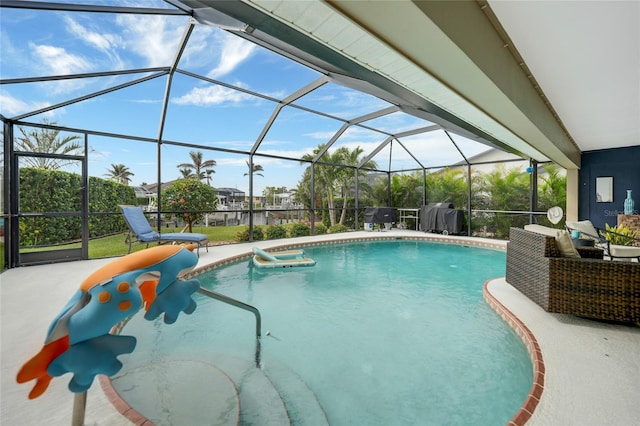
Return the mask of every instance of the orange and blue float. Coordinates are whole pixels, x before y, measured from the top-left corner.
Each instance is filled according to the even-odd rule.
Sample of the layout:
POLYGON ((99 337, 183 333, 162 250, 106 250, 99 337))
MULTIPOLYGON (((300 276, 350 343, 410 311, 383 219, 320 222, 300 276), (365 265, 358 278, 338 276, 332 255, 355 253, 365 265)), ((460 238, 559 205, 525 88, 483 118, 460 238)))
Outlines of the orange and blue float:
POLYGON ((114 326, 138 312, 141 307, 145 308, 145 319, 153 320, 162 315, 166 324, 175 323, 181 311, 188 315, 197 308, 192 296, 200 287, 198 279, 182 280, 177 278, 194 268, 198 260, 193 245, 187 246, 166 245, 149 248, 120 258, 97 270, 82 282, 78 290, 51 323, 42 349, 22 366, 17 375, 18 384, 33 380, 37 381, 29 395, 30 400, 44 394, 52 378, 68 373, 74 374, 68 386, 73 393, 87 392, 97 374, 114 375, 121 369, 122 363, 116 358, 120 355, 133 352, 136 344, 136 337, 110 334, 114 326))

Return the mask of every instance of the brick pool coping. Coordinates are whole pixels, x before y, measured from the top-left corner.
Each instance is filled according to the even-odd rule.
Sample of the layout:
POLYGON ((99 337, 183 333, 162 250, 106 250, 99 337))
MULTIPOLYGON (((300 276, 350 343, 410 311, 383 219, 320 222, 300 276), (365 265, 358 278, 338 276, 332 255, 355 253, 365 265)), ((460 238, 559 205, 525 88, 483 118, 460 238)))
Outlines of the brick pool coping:
POLYGON ((510 421, 507 425, 514 426, 524 426, 531 417, 539 402, 544 389, 544 385, 545 365, 540 347, 534 335, 526 325, 492 295, 488 288, 488 283, 493 280, 487 280, 483 287, 483 297, 490 307, 496 311, 505 322, 513 329, 523 342, 529 354, 533 368, 533 383, 528 395, 523 405, 510 421))
MULTIPOLYGON (((509 422, 508 426, 523 426, 530 419, 538 404, 543 393, 545 368, 542 353, 535 337, 528 327, 492 295, 488 288, 488 283, 493 280, 487 280, 483 286, 483 297, 485 301, 515 332, 523 342, 529 354, 533 369, 533 384, 522 406, 509 422)), ((402 240, 419 241, 426 241, 438 243, 464 245, 475 247, 506 251, 506 242, 467 237, 452 237, 431 235, 427 234, 423 236, 404 236, 379 234, 369 236, 306 242, 291 243, 269 246, 269 250, 283 250, 307 247, 370 241, 402 240)), ((111 378, 107 376, 100 376, 99 381, 105 395, 117 411, 133 423, 142 426, 153 426, 152 422, 134 409, 122 398, 114 387, 111 378)), ((182 277, 189 279, 208 271, 228 264, 247 259, 253 256, 252 251, 227 257, 197 268, 182 277)), ((121 325, 114 327, 114 332, 120 331, 121 325)))

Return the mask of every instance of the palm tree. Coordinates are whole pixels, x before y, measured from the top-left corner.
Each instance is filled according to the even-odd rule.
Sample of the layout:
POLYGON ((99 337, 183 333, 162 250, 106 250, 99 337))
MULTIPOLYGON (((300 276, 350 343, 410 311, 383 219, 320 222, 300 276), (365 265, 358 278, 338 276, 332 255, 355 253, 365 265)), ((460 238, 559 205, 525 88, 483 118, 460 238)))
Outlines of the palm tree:
POLYGON ((131 180, 130 176, 134 176, 134 173, 131 172, 128 167, 123 164, 111 164, 111 169, 107 169, 107 174, 104 175, 122 184, 127 185, 131 180))
MULTIPOLYGON (((391 205, 396 207, 411 206, 419 206, 422 204, 423 194, 424 180, 421 172, 413 172, 415 173, 401 174, 394 174, 391 178, 391 185, 390 189, 391 195, 391 205)), ((381 192, 384 198, 379 201, 384 203, 386 199, 387 179, 381 179, 378 185, 384 185, 381 192)))
MULTIPOLYGON (((77 155, 82 148, 82 144, 76 141, 81 138, 76 135, 59 138, 60 130, 42 128, 28 132, 23 127, 19 126, 22 137, 17 137, 15 147, 17 151, 21 151, 65 155, 77 155)), ((22 157, 22 161, 26 166, 47 169, 56 170, 74 162, 74 160, 64 160, 59 158, 37 157, 22 157)), ((49 125, 56 125, 55 122, 49 122, 45 119, 42 124, 49 125)))
MULTIPOLYGON (((355 182, 355 168, 362 161, 361 156, 364 151, 359 146, 352 150, 342 146, 331 153, 327 150, 318 161, 326 164, 315 164, 315 178, 316 188, 321 188, 325 191, 322 195, 326 202, 329 213, 330 224, 334 225, 337 223, 344 224, 347 215, 349 195, 355 182), (336 218, 336 211, 335 198, 338 193, 343 193, 343 201, 339 222, 336 218)), ((310 194, 309 188, 310 172, 305 171, 303 179, 298 185, 298 196, 302 199, 308 198, 310 194)), ((311 154, 305 154, 301 160, 311 160, 324 148, 324 144, 320 144, 311 154)), ((361 167, 372 169, 378 167, 374 161, 369 161, 361 167)), ((365 171, 358 171, 359 176, 365 175, 365 171)), ((321 192, 317 190, 316 197, 321 192)), ((363 186, 368 187, 364 182, 363 186)))
POLYGON ((539 186, 539 206, 534 206, 534 210, 538 209, 545 211, 554 206, 559 206, 564 209, 566 209, 566 175, 562 175, 558 166, 554 164, 543 164, 542 166, 545 172, 540 177, 541 183, 539 186))
POLYGON ((428 174, 426 178, 427 198, 427 202, 444 202, 453 203, 455 208, 462 208, 467 205, 468 192, 467 187, 467 176, 466 172, 460 169, 452 168, 446 168, 440 171, 428 174))
POLYGON ((189 168, 180 168, 179 170, 183 179, 192 178, 194 178, 193 170, 189 168))
MULTIPOLYGON (((329 213, 330 225, 336 225, 334 197, 335 198, 338 169, 340 168, 333 165, 316 164, 309 167, 315 167, 315 171, 314 175, 316 188, 321 188, 327 192, 323 194, 319 191, 316 191, 316 195, 320 195, 326 200, 329 213)), ((324 148, 324 144, 321 144, 315 148, 312 154, 305 154, 301 160, 311 160, 324 148)), ((321 157, 319 161, 337 164, 339 161, 326 151, 321 157)), ((311 174, 309 173, 304 176, 310 180, 311 174)), ((304 183, 310 188, 310 182, 304 183)))
POLYGON ((207 183, 210 187, 211 186, 212 174, 216 172, 212 169, 207 169, 206 172, 206 177, 207 183))
MULTIPOLYGON (((488 210, 507 211, 512 211, 516 210, 525 211, 529 210, 529 182, 530 176, 519 167, 512 168, 507 170, 504 164, 501 164, 492 171, 482 175, 479 185, 483 189, 483 193, 478 199, 476 208, 488 210)), ((514 226, 521 227, 528 222, 528 217, 523 215, 512 217, 508 214, 496 213, 491 225, 495 228, 495 233, 498 238, 504 238, 509 235, 509 227, 514 226)))
MULTIPOLYGON (((346 218, 348 203, 348 196, 351 191, 352 186, 355 184, 355 178, 354 167, 360 164, 362 160, 361 156, 364 152, 364 150, 358 146, 351 151, 345 147, 338 148, 334 154, 335 155, 337 162, 351 167, 344 167, 339 169, 337 179, 343 194, 343 205, 339 224, 344 224, 346 218)), ((371 169, 377 168, 377 165, 372 159, 361 167, 371 169)), ((359 175, 364 175, 364 172, 358 170, 359 175)))
POLYGON ((180 169, 188 169, 194 171, 194 177, 200 180, 207 179, 208 182, 210 179, 210 175, 215 172, 213 169, 217 164, 215 160, 203 160, 203 153, 200 151, 191 151, 189 154, 193 163, 183 163, 176 166, 180 169))
POLYGON ((247 166, 250 170, 250 172, 244 173, 244 176, 248 176, 250 173, 259 175, 260 176, 264 177, 265 176, 261 173, 260 172, 264 171, 263 167, 261 165, 257 164, 253 164, 253 168, 251 168, 249 161, 245 161, 247 165, 247 166))

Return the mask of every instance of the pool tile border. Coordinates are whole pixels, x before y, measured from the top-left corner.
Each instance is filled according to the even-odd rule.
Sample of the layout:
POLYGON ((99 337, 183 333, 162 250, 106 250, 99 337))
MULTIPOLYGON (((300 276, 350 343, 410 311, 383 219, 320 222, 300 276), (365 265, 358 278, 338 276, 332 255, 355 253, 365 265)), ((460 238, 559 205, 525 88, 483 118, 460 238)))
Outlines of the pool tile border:
POLYGON ((483 290, 483 296, 488 305, 513 329, 523 342, 530 356, 533 369, 533 382, 528 395, 519 411, 512 418, 507 425, 512 426, 521 426, 526 424, 533 414, 539 403, 544 390, 545 376, 545 367, 542 352, 536 338, 529 328, 518 318, 492 295, 488 288, 488 284, 493 280, 489 280, 484 283, 483 290))
MULTIPOLYGON (((541 350, 535 337, 526 325, 492 295, 488 289, 488 283, 493 280, 487 280, 483 286, 483 297, 486 303, 513 329, 523 342, 530 356, 533 368, 533 384, 523 405, 509 422, 507 426, 523 426, 530 419, 540 400, 544 387, 545 368, 541 350)), ((377 235, 293 243, 275 245, 268 248, 272 250, 284 250, 305 247, 329 245, 358 242, 395 240, 426 241, 438 243, 464 245, 506 251, 506 242, 502 242, 473 238, 437 236, 426 235, 420 236, 377 235)), ((115 389, 109 376, 100 376, 99 381, 106 397, 119 412, 133 423, 140 426, 153 426, 152 422, 133 409, 119 394, 115 389)), ((189 279, 216 268, 232 263, 250 258, 254 253, 248 252, 216 261, 193 270, 182 277, 189 279)))
MULTIPOLYGON (((332 245, 346 243, 373 241, 399 240, 422 241, 427 241, 435 243, 453 244, 500 250, 505 250, 506 246, 505 243, 477 239, 473 238, 455 237, 435 237, 428 234, 424 236, 409 236, 387 235, 382 234, 363 237, 352 237, 336 239, 291 243, 269 246, 268 250, 285 250, 316 246, 332 245)), ((208 271, 224 265, 249 258, 253 256, 253 252, 248 252, 241 254, 228 257, 197 268, 184 275, 184 279, 189 279, 208 271)))

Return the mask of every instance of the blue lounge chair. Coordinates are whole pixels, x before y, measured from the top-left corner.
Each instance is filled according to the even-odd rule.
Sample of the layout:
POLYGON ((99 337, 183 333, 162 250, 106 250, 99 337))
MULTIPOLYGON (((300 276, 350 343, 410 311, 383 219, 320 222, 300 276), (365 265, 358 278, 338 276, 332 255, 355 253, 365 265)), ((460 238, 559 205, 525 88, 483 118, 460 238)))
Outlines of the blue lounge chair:
POLYGON ((152 242, 158 242, 159 245, 163 242, 183 242, 197 244, 197 252, 199 256, 199 248, 204 245, 208 253, 208 239, 207 235, 199 233, 160 233, 153 230, 150 225, 141 208, 137 206, 122 205, 121 208, 125 221, 130 229, 124 243, 129 245, 129 253, 131 252, 132 244, 137 241, 148 245, 152 242))

